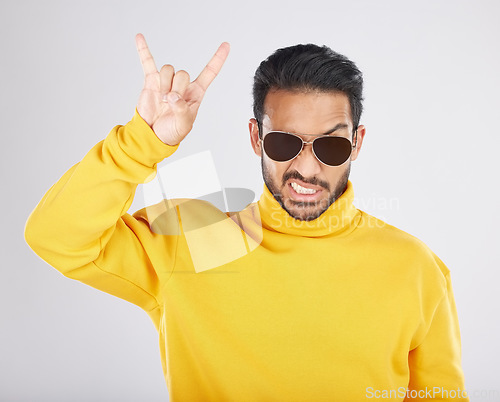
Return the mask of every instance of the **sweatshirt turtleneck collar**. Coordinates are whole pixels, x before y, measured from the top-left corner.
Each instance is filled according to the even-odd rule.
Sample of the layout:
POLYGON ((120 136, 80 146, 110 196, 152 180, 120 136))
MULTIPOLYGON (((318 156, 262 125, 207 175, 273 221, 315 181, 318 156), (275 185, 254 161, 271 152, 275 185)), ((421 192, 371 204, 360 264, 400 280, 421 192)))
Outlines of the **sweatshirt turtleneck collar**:
POLYGON ((273 231, 299 236, 312 237, 345 234, 353 230, 356 226, 360 217, 360 213, 353 204, 354 192, 351 181, 348 181, 345 191, 342 194, 325 212, 316 219, 311 221, 302 221, 291 217, 281 206, 268 189, 266 185, 258 203, 263 227, 273 231))

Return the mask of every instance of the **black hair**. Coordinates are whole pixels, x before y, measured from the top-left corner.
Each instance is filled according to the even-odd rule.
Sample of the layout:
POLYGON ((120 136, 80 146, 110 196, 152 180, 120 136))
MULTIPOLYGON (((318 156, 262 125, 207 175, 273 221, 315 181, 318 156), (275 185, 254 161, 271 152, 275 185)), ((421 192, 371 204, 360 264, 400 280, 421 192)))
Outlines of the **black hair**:
POLYGON ((274 90, 306 91, 315 90, 323 92, 340 92, 345 94, 349 100, 354 133, 358 126, 363 108, 362 103, 363 78, 361 72, 353 62, 343 55, 336 52, 326 46, 320 46, 312 44, 301 44, 279 49, 260 64, 255 73, 253 87, 253 111, 259 127, 259 137, 263 129, 261 125, 264 112, 264 102, 269 91, 274 90))

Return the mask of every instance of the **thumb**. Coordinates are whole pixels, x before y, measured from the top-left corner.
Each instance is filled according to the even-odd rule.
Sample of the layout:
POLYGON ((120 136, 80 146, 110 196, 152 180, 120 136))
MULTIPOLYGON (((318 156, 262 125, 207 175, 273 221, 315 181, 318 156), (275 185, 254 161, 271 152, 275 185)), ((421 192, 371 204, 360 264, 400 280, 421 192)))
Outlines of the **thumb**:
POLYGON ((187 104, 177 92, 169 92, 168 94, 164 95, 162 100, 170 105, 175 114, 187 110, 187 104))

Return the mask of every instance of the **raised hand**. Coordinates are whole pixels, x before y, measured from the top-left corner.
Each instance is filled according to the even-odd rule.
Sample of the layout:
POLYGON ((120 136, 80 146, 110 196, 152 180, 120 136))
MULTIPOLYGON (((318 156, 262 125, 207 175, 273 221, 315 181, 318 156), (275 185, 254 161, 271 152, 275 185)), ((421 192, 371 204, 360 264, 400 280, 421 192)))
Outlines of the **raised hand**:
POLYGON ((149 125, 160 140, 169 145, 177 145, 191 130, 201 102, 208 87, 220 71, 229 53, 229 44, 225 42, 221 44, 215 54, 197 78, 192 83, 187 72, 183 70, 175 71, 173 66, 165 65, 158 71, 143 35, 139 33, 136 37, 136 44, 145 76, 144 86, 141 92, 137 106, 137 110, 140 115, 149 125))

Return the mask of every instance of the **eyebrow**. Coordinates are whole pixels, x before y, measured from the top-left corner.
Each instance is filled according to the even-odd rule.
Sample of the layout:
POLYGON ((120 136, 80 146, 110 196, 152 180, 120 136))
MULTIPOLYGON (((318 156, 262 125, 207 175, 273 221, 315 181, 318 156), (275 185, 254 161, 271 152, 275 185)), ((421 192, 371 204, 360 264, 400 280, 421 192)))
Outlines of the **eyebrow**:
POLYGON ((278 131, 285 132, 297 135, 317 136, 323 136, 334 133, 336 131, 342 129, 347 129, 349 128, 348 124, 344 123, 338 123, 331 129, 321 134, 313 134, 297 133, 279 130, 270 130, 273 131, 278 131))
POLYGON ((345 123, 338 123, 337 125, 330 130, 322 134, 318 134, 321 135, 327 135, 332 133, 340 129, 347 129, 349 128, 347 124, 345 123))
POLYGON ((349 128, 348 124, 344 123, 339 123, 336 125, 331 129, 321 134, 315 134, 295 133, 291 133, 294 134, 298 135, 315 136, 323 136, 334 133, 336 131, 342 129, 347 129, 349 128))

